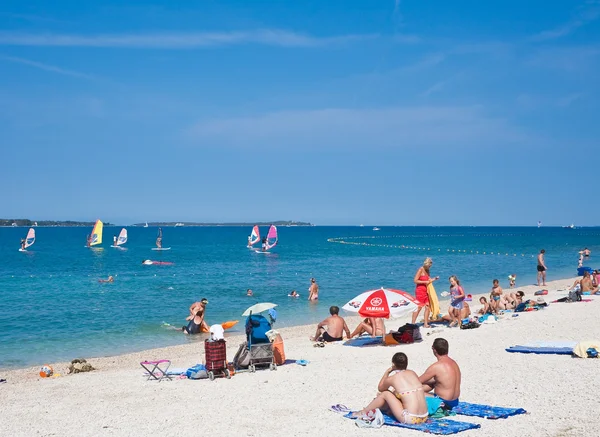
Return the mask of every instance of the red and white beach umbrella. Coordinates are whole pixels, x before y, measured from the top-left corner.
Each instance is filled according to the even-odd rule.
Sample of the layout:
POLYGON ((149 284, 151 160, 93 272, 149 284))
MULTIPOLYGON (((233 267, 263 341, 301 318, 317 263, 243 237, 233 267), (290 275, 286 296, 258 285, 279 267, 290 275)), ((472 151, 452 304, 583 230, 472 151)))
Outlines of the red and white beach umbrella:
POLYGON ((415 311, 418 307, 415 298, 404 291, 392 289, 380 288, 380 289, 368 291, 361 294, 356 297, 341 308, 351 312, 356 312, 363 317, 373 317, 382 318, 399 317, 415 311))

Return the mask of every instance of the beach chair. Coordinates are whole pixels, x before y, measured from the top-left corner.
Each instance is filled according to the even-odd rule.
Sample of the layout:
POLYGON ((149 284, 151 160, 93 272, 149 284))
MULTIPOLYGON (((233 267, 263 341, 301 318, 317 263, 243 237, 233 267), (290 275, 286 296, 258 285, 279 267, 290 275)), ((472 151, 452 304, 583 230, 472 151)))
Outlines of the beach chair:
POLYGON ((171 364, 171 360, 158 360, 156 361, 144 361, 139 363, 148 373, 147 380, 155 380, 160 381, 165 378, 172 381, 172 376, 167 372, 171 364))

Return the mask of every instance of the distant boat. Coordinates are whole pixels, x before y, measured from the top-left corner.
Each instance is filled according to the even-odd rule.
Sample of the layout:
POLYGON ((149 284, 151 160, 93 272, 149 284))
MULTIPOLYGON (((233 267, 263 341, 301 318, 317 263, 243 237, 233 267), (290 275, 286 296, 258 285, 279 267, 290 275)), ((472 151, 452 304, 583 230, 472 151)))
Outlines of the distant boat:
POLYGON ((98 219, 95 223, 94 227, 93 228, 91 236, 90 234, 89 245, 90 247, 98 245, 102 243, 103 226, 103 222, 102 221, 98 219))
POLYGON ((19 251, 26 251, 26 249, 34 244, 35 240, 35 230, 31 227, 28 232, 24 243, 24 247, 20 248, 19 251))
POLYGON ((116 241, 116 245, 112 245, 111 247, 115 247, 118 248, 125 244, 127 242, 128 238, 127 230, 124 228, 123 227, 116 241))
POLYGON ((184 226, 184 223, 177 223, 176 222, 175 227, 180 227, 184 226))
POLYGON ((37 227, 38 225, 37 221, 33 223, 33 226, 37 227))
POLYGON ((363 227, 364 227, 364 224, 361 224, 358 226, 363 227))
POLYGON ((143 227, 145 228, 148 228, 148 224, 147 221, 143 227))
POLYGON ((13 222, 11 226, 13 227, 17 227, 17 223, 15 222, 13 222))
POLYGON ((248 248, 252 248, 252 246, 260 241, 260 234, 258 225, 255 225, 252 229, 249 241, 248 242, 248 248))
POLYGON ((376 227, 375 228, 374 226, 373 231, 380 231, 380 228, 376 227))
POLYGON ((563 228, 568 229, 574 229, 576 228, 574 224, 569 224, 571 225, 563 226, 563 228))
POLYGON ((537 222, 537 226, 539 229, 542 225, 542 222, 540 221, 537 222))

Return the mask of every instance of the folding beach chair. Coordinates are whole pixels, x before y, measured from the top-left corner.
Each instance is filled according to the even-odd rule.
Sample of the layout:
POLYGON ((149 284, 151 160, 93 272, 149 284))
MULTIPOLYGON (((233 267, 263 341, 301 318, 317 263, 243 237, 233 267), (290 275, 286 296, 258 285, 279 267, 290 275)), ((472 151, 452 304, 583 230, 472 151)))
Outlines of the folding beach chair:
POLYGON ((158 360, 156 361, 146 361, 140 362, 140 365, 148 372, 148 376, 147 380, 153 379, 160 382, 164 378, 172 381, 172 376, 167 372, 171 364, 171 360, 158 360))

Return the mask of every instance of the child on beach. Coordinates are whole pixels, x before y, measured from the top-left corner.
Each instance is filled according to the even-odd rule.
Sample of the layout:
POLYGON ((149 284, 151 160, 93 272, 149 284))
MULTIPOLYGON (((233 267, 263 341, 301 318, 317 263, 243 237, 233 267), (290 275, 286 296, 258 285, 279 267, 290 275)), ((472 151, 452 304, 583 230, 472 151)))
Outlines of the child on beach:
POLYGON ((448 327, 451 327, 460 325, 461 315, 464 305, 465 294, 463 289, 460 285, 460 282, 456 275, 453 275, 449 277, 450 287, 451 300, 450 307, 450 315, 452 318, 452 320, 448 327))
POLYGON ((508 276, 509 283, 509 287, 512 288, 514 288, 516 283, 516 279, 517 275, 516 274, 512 274, 508 276))

